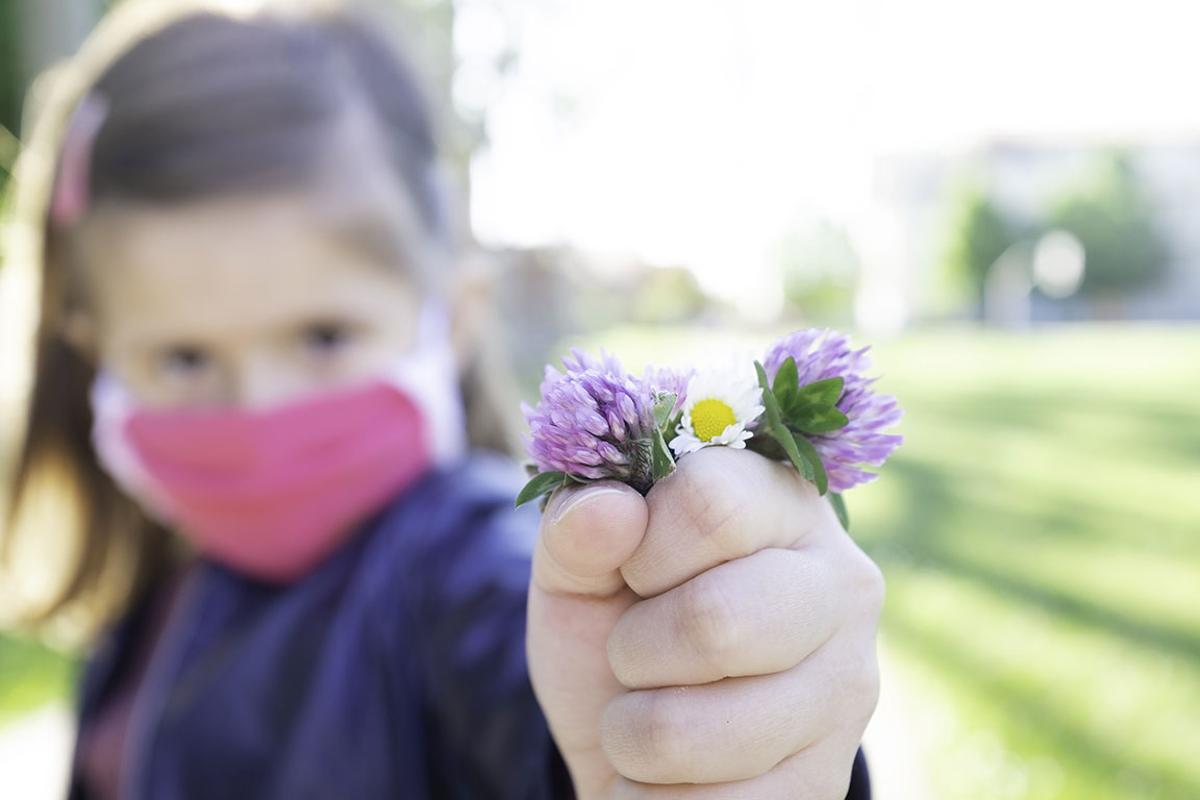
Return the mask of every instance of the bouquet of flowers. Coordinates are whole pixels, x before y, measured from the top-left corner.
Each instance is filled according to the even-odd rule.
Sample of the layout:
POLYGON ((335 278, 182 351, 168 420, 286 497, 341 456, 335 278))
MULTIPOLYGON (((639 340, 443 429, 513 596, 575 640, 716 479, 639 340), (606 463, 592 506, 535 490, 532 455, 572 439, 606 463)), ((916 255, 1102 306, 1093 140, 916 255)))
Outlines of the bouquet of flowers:
POLYGON ((644 494, 656 482, 673 472, 677 460, 708 446, 742 447, 791 464, 824 495, 828 493, 844 527, 849 525, 842 492, 877 477, 868 467, 879 468, 902 441, 901 436, 883 431, 899 421, 902 411, 894 397, 873 392, 866 347, 853 350, 847 337, 827 329, 809 329, 789 334, 769 348, 763 360, 700 371, 649 367, 640 377, 625 372, 616 358, 603 352, 598 358, 575 349, 563 361, 565 373, 547 365, 537 406, 521 406, 530 427, 531 478, 516 498, 517 505, 545 496, 560 486, 612 478, 626 483, 644 494))

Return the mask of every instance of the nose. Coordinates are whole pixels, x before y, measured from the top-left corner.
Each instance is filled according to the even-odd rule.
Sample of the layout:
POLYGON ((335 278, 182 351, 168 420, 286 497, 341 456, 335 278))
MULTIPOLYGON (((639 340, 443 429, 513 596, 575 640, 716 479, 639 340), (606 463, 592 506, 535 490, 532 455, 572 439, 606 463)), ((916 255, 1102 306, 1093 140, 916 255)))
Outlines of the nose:
POLYGON ((245 409, 260 409, 280 403, 300 394, 304 388, 297 375, 278 359, 252 354, 241 359, 235 366, 230 377, 228 399, 230 403, 245 409))

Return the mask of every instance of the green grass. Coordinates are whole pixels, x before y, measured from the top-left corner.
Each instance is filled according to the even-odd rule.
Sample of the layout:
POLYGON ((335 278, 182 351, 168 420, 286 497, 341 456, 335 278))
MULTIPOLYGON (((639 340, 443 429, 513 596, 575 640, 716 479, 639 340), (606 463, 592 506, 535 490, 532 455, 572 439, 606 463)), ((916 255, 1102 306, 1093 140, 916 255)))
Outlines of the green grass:
MULTIPOLYGON (((911 724, 924 743, 930 780, 939 800, 1006 798, 1100 800, 1200 798, 1200 429, 1200 329, 1096 325, 1007 335, 964 329, 917 334, 873 348, 882 390, 897 394, 908 412, 901 428, 907 439, 877 482, 848 493, 854 535, 882 566, 889 582, 883 633, 896 679, 920 713, 911 724)), ((634 364, 734 344, 761 347, 768 335, 737 338, 626 330, 596 339, 634 364)))
POLYGON ((24 637, 0 634, 0 725, 19 715, 50 701, 66 701, 71 696, 76 664, 69 658, 24 637))

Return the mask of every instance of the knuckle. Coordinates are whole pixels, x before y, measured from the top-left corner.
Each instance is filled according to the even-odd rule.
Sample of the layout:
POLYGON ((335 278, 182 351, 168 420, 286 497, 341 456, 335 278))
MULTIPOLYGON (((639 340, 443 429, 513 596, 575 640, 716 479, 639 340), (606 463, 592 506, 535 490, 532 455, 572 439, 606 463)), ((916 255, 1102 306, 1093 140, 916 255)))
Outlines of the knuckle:
POLYGON ((849 717, 864 727, 874 713, 879 701, 881 686, 879 668, 874 648, 870 647, 845 673, 845 706, 849 717))
POLYGON ((747 549, 747 539, 743 525, 737 524, 744 515, 747 493, 739 490, 736 465, 718 465, 711 462, 724 459, 710 456, 702 461, 693 457, 690 467, 687 459, 681 460, 675 484, 675 498, 686 521, 702 538, 712 540, 722 552, 741 554, 747 549))
POLYGON ((657 779, 681 774, 690 749, 687 744, 689 730, 678 703, 674 702, 669 690, 654 693, 643 722, 645 739, 652 772, 646 775, 647 779, 657 779))
POLYGON ((618 620, 606 642, 606 650, 609 666, 618 682, 625 686, 634 686, 639 676, 638 663, 632 656, 633 650, 629 644, 629 636, 626 632, 626 625, 623 620, 618 620))
POLYGON ((605 713, 602 729, 603 748, 614 769, 623 776, 633 781, 658 782, 680 773, 689 749, 686 743, 687 729, 678 706, 664 690, 634 692, 619 696, 612 701, 605 713))
POLYGON ((876 616, 881 612, 886 598, 886 579, 880 567, 870 558, 865 558, 866 569, 864 579, 864 597, 868 600, 870 608, 875 612, 876 616))
POLYGON ((856 598, 861 607, 871 619, 878 619, 886 599, 886 580, 879 565, 855 545, 853 564, 851 571, 851 581, 852 597, 856 598))
POLYGON ((684 636, 696 653, 711 663, 718 662, 739 648, 741 641, 739 616, 726 591, 722 589, 716 580, 698 580, 685 584, 681 625, 684 636))

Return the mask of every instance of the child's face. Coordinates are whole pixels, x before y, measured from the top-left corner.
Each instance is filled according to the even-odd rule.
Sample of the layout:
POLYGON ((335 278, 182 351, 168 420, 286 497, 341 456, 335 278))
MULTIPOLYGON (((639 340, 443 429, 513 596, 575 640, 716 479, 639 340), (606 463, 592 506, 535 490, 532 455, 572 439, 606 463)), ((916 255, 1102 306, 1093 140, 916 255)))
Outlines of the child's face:
POLYGON ((82 276, 89 309, 73 327, 102 365, 116 373, 140 402, 150 406, 229 405, 259 407, 379 374, 412 344, 416 332, 417 294, 404 264, 387 265, 332 235, 302 197, 279 195, 229 199, 177 209, 99 207, 80 235, 88 258, 82 276))

